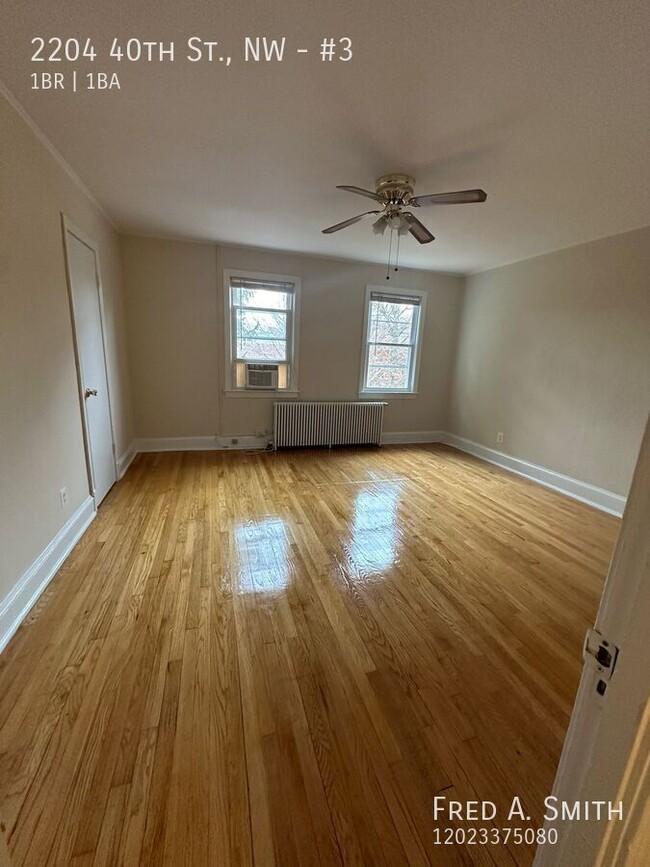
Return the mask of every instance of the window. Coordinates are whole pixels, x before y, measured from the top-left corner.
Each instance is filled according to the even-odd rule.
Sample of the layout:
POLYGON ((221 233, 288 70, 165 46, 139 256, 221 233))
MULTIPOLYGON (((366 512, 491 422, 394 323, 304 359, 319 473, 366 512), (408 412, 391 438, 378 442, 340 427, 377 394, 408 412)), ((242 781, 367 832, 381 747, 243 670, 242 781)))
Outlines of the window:
POLYGON ((365 343, 361 385, 361 393, 411 393, 416 391, 420 336, 426 298, 425 294, 416 291, 390 290, 368 287, 366 297, 365 343))
POLYGON ((296 389, 295 327, 298 285, 298 278, 225 271, 227 310, 227 367, 230 379, 226 383, 226 388, 238 390, 280 390, 291 391, 296 389))

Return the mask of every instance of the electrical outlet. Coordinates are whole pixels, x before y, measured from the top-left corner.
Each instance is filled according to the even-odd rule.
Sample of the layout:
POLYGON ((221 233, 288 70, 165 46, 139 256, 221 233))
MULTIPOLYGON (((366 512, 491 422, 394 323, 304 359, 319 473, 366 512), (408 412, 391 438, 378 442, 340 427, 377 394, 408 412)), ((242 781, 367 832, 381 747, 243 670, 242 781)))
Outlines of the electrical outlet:
POLYGON ((238 438, 231 438, 231 444, 234 445, 238 444, 239 441, 238 438))
POLYGON ((68 492, 66 487, 62 487, 59 492, 61 508, 65 508, 68 503, 68 492))
POLYGON ((498 432, 496 436, 496 443, 498 444, 502 444, 504 439, 504 436, 503 432, 498 432))

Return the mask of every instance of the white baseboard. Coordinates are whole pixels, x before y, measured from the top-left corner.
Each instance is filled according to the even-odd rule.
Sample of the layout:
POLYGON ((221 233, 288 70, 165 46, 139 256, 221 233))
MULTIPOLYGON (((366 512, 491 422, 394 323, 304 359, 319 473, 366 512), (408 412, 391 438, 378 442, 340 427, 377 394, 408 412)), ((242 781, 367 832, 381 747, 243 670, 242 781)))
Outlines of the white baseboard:
POLYGON ((506 454, 458 436, 448 433, 443 435, 441 441, 460 450, 521 476, 613 515, 620 517, 624 512, 626 497, 546 468, 506 454))
POLYGON ((445 433, 441 431, 418 431, 414 432, 386 432, 382 433, 381 440, 381 445, 401 444, 434 443, 442 441, 445 433))
MULTIPOLYGON (((232 437, 222 436, 183 437, 163 438, 148 438, 136 440, 133 445, 134 454, 143 452, 214 450, 247 450, 264 449, 271 440, 271 436, 259 437, 248 435, 237 435, 232 437), (232 439, 237 439, 237 443, 233 443, 232 439)), ((390 432, 382 434, 381 443, 386 444, 433 443, 441 441, 445 434, 440 431, 390 432)))
POLYGON ((2 651, 58 570, 63 562, 96 515, 95 505, 92 497, 88 497, 81 505, 21 577, 5 599, 0 604, 0 652, 2 651))
POLYGON ((233 435, 232 437, 224 436, 179 437, 169 438, 148 438, 136 440, 136 452, 192 451, 213 450, 251 450, 264 449, 270 440, 270 436, 260 437, 245 435, 233 435), (235 444, 232 439, 237 440, 235 444))
POLYGON ((128 469, 138 452, 137 443, 134 439, 130 444, 127 449, 117 460, 117 464, 118 480, 122 478, 128 469))

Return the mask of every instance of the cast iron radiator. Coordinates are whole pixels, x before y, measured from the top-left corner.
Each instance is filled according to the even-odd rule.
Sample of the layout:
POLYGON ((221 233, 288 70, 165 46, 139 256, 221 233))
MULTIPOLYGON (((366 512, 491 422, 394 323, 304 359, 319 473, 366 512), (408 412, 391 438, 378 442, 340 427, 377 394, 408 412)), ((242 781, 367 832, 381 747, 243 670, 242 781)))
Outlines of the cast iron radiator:
POLYGON ((274 448, 297 446, 321 446, 371 444, 380 444, 385 403, 380 401, 332 402, 283 401, 274 403, 274 448))

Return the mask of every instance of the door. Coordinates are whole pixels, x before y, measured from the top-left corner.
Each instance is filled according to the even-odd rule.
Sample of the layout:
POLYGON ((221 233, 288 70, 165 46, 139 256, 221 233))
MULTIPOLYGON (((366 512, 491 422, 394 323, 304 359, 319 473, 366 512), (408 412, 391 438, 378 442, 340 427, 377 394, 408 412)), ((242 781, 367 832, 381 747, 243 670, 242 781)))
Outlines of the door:
POLYGON ((64 218, 63 230, 78 378, 90 492, 98 506, 117 479, 105 351, 98 255, 94 243, 64 218))
POLYGON ((650 558, 650 420, 642 444, 618 539, 593 632, 586 651, 582 675, 553 790, 554 808, 561 808, 561 802, 605 802, 602 818, 573 820, 545 825, 558 829, 558 845, 538 847, 535 867, 564 867, 629 867, 649 864, 650 819, 650 558))

